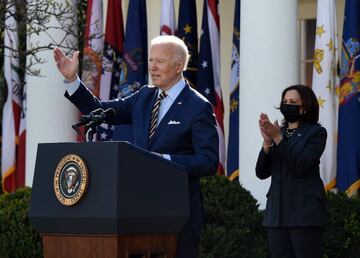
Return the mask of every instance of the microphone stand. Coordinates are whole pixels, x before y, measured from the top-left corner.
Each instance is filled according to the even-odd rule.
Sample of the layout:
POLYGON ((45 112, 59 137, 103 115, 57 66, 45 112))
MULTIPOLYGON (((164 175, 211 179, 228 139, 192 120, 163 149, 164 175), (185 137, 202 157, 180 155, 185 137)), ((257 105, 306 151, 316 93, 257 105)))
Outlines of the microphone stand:
POLYGON ((102 108, 99 108, 92 111, 87 115, 82 115, 78 121, 72 125, 72 127, 77 133, 77 134, 81 136, 83 141, 88 142, 88 141, 92 141, 93 137, 93 133, 94 135, 97 131, 96 128, 89 128, 90 126, 93 127, 95 123, 91 123, 97 115, 98 115, 104 112, 102 108), (84 130, 80 130, 81 125, 82 126, 85 125, 84 130), (90 134, 88 134, 88 130, 91 129, 89 133, 92 133, 90 134))
POLYGON ((98 125, 99 125, 107 118, 114 116, 116 113, 114 109, 112 108, 108 108, 107 110, 103 111, 103 110, 99 108, 94 111, 88 115, 83 116, 78 122, 72 125, 73 129, 79 134, 80 134, 79 126, 84 125, 84 133, 81 137, 87 142, 92 142, 93 140, 93 135, 98 132, 98 125))
POLYGON ((85 126, 84 136, 87 143, 88 142, 93 142, 93 137, 95 133, 96 135, 97 131, 97 124, 94 123, 89 126, 88 126, 89 124, 85 126))

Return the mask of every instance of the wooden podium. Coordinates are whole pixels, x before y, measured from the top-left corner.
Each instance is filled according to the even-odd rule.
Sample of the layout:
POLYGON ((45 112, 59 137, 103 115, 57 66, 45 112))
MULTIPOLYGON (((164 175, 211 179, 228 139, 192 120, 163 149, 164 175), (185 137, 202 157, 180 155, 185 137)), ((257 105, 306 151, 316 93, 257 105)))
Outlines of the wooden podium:
MULTIPOLYGON (((61 143, 39 144, 37 154, 32 194, 29 211, 29 218, 34 228, 42 235, 44 258, 102 257, 107 258, 117 257, 126 258, 171 258, 176 256, 176 237, 185 223, 189 215, 189 204, 187 175, 182 166, 159 157, 126 142, 99 142, 97 143, 61 143), (54 186, 55 171, 59 171, 59 162, 69 154, 79 156, 86 164, 89 176, 87 188, 76 204, 69 206, 63 204, 58 200, 54 186)), ((60 183, 66 186, 66 182, 60 177, 60 183)))

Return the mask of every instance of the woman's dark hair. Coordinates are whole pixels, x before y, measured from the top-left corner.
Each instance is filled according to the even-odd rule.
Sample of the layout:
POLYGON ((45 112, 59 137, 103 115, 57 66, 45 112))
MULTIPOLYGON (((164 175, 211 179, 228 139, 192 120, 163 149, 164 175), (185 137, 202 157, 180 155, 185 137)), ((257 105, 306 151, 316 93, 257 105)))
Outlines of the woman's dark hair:
POLYGON ((301 116, 300 123, 304 123, 317 124, 319 119, 319 107, 318 102, 316 96, 310 87, 302 85, 293 85, 284 89, 282 93, 280 106, 282 102, 287 91, 292 90, 296 90, 299 94, 301 98, 302 102, 303 115, 301 116))

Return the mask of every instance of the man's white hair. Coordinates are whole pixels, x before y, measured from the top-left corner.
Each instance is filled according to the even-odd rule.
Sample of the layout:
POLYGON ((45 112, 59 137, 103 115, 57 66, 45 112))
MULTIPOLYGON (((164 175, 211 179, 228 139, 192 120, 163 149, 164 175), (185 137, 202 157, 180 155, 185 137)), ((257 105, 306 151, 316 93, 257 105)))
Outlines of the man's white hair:
POLYGON ((172 35, 161 35, 152 39, 150 43, 150 50, 153 45, 165 44, 169 44, 173 46, 175 51, 174 50, 174 55, 176 56, 178 60, 176 61, 182 61, 184 65, 183 70, 184 72, 187 68, 188 61, 190 56, 188 52, 188 49, 184 41, 177 37, 172 35))

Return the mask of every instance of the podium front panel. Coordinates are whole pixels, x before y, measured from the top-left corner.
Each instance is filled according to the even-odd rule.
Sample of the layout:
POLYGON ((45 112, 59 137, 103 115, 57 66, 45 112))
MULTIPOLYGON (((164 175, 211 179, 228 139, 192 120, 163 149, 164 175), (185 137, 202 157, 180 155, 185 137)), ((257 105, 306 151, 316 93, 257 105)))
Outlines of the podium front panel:
POLYGON ((176 233, 180 231, 189 215, 189 206, 187 174, 182 167, 172 162, 165 160, 126 142, 99 142, 97 143, 50 143, 38 145, 37 156, 29 214, 30 220, 35 229, 41 233, 52 234, 97 234, 102 235, 152 233, 176 233), (59 161, 68 154, 75 154, 82 158, 87 165, 89 173, 89 184, 82 200, 72 206, 65 206, 57 200, 54 190, 54 174, 59 161))

